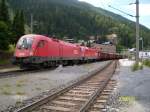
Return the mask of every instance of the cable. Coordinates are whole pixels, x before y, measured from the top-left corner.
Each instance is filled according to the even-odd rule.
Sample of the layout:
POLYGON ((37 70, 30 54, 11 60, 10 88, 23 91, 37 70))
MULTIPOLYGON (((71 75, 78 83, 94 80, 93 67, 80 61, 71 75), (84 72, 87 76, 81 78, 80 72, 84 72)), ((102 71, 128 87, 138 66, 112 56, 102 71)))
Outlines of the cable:
POLYGON ((107 6, 111 8, 112 8, 122 13, 132 17, 137 17, 135 16, 134 16, 123 11, 113 7, 110 5, 107 6))

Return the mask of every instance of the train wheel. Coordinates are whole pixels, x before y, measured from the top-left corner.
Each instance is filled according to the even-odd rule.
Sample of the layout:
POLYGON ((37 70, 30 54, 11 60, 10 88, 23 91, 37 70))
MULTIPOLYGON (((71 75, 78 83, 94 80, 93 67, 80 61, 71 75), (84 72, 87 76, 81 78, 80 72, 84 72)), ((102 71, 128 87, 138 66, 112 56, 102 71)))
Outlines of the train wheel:
POLYGON ((51 64, 52 67, 57 67, 58 65, 56 61, 52 61, 51 64))
POLYGON ((65 66, 69 65, 68 64, 68 61, 66 60, 67 61, 62 61, 62 65, 65 66))

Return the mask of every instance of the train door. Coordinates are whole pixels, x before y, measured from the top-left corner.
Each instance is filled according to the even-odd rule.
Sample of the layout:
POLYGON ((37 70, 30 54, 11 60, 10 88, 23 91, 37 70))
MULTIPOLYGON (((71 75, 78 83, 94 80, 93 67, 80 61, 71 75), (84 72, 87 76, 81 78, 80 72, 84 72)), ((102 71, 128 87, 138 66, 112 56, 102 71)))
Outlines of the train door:
POLYGON ((47 57, 48 55, 48 42, 45 40, 40 40, 37 45, 36 51, 36 55, 42 57, 47 57))

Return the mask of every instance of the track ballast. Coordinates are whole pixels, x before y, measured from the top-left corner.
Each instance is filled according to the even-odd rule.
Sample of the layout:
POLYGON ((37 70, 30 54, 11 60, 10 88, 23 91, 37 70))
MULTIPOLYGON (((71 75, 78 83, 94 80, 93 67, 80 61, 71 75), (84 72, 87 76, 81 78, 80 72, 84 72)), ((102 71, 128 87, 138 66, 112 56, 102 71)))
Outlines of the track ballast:
POLYGON ((83 112, 88 111, 92 112, 94 111, 96 112, 101 110, 99 109, 104 109, 104 106, 101 106, 102 103, 104 103, 103 98, 102 100, 98 99, 100 97, 105 98, 107 93, 108 95, 110 90, 111 91, 113 89, 111 89, 107 91, 107 85, 112 84, 112 88, 114 84, 115 83, 109 83, 112 82, 111 79, 116 67, 116 61, 114 61, 102 70, 101 71, 89 76, 89 77, 84 79, 79 82, 72 85, 63 89, 63 90, 57 92, 32 104, 17 110, 17 112, 83 112), (97 104, 97 100, 100 104, 95 106, 94 104, 97 104), (106 92, 105 90, 106 88, 106 92))

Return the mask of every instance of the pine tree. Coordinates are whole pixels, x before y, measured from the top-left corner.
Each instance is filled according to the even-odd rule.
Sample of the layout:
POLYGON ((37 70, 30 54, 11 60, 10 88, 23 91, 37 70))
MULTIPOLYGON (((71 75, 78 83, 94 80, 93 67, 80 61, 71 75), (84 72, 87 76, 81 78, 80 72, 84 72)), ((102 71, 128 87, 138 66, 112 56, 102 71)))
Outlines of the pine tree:
POLYGON ((11 33, 9 30, 11 30, 9 28, 10 24, 9 13, 8 12, 8 8, 6 4, 6 0, 1 0, 0 3, 0 50, 8 50, 9 46, 10 39, 11 33))
POLYGON ((3 21, 7 23, 8 25, 10 22, 9 15, 8 8, 6 4, 6 0, 1 0, 0 7, 0 21, 3 21))
POLYGON ((8 36, 9 38, 9 33, 7 24, 5 22, 1 21, 0 22, 0 50, 7 50, 9 45, 9 39, 8 36))
POLYGON ((15 15, 13 20, 12 29, 14 36, 12 40, 13 43, 16 43, 19 38, 23 35, 24 35, 25 30, 24 25, 25 24, 24 19, 24 15, 23 11, 17 11, 15 15))
POLYGON ((25 26, 24 13, 22 10, 20 13, 20 35, 24 35, 25 30, 25 26))

